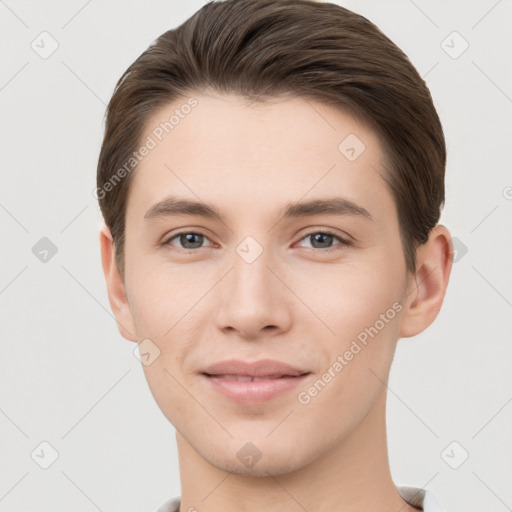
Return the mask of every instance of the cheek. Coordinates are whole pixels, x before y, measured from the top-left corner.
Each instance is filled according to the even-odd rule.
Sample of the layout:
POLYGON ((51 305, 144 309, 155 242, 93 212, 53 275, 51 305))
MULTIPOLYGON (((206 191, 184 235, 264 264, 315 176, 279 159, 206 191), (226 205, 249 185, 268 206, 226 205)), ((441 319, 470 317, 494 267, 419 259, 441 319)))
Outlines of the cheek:
POLYGON ((138 339, 150 339, 157 347, 158 355, 150 365, 142 365, 151 392, 160 409, 171 423, 176 424, 177 418, 184 417, 194 413, 194 403, 187 391, 190 385, 185 369, 187 356, 197 350, 196 341, 201 339, 199 323, 200 304, 194 305, 205 295, 207 283, 199 280, 196 272, 194 280, 182 273, 173 276, 155 269, 144 272, 133 282, 133 299, 131 307, 138 339))
MULTIPOLYGON (((324 293, 313 294, 308 295, 308 305, 317 312, 323 321, 335 334, 323 329, 324 335, 320 337, 318 348, 324 354, 325 366, 319 373, 311 388, 303 390, 304 414, 323 417, 324 429, 337 429, 343 426, 348 432, 362 420, 382 389, 391 365, 398 335, 401 305, 397 300, 399 296, 397 285, 382 279, 378 280, 367 271, 362 273, 340 274, 331 275, 324 293), (329 416, 325 414, 325 410, 330 410, 329 416)), ((305 329, 312 323, 308 320, 305 329)))
MULTIPOLYGON (((356 263, 310 267, 307 272, 302 272, 294 278, 290 275, 294 291, 304 301, 311 313, 306 312, 303 321, 316 320, 326 340, 331 340, 341 346, 354 337, 362 330, 378 321, 381 314, 385 314, 402 295, 403 278, 400 266, 393 268, 384 263, 387 259, 381 256, 377 258, 367 258, 356 263)), ((395 318, 396 308, 390 314, 395 318)))
POLYGON ((181 382, 187 356, 197 350, 197 343, 202 339, 201 330, 210 317, 203 315, 207 292, 211 287, 209 279, 201 273, 179 269, 166 270, 155 266, 149 268, 139 265, 137 273, 131 273, 130 290, 131 294, 130 307, 138 341, 149 339, 155 345, 158 356, 151 365, 143 366, 151 390, 167 390, 166 393, 172 394, 175 387, 179 385, 173 376, 181 382))
POLYGON ((312 400, 322 407, 327 407, 329 403, 336 403, 341 410, 364 411, 382 385, 380 379, 385 380, 391 364, 399 332, 401 306, 402 270, 398 263, 393 269, 386 262, 385 258, 379 257, 373 259, 369 258, 349 266, 327 267, 297 281, 297 294, 307 298, 308 307, 320 318, 321 322, 308 313, 301 322, 306 330, 314 322, 319 325, 320 338, 318 347, 324 354, 326 362, 324 371, 330 374, 320 376, 319 389, 327 383, 319 398, 312 400))
POLYGON ((154 265, 146 266, 142 260, 137 268, 133 268, 129 285, 130 307, 137 331, 138 336, 146 337, 164 340, 173 337, 174 331, 179 328, 182 323, 187 323, 190 314, 193 314, 194 304, 198 303, 208 290, 208 279, 200 272, 176 266, 172 268, 158 267, 154 265))

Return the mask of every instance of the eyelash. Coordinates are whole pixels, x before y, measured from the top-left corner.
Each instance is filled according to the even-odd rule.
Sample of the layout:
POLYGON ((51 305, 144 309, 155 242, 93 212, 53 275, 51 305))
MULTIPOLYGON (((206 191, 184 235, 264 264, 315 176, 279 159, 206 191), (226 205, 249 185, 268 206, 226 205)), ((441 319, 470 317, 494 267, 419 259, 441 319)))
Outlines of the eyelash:
MULTIPOLYGON (((352 245, 352 242, 346 239, 341 237, 333 232, 328 230, 320 230, 316 231, 312 231, 303 236, 299 241, 301 241, 311 236, 316 234, 320 234, 332 236, 341 243, 337 246, 326 248, 316 248, 312 247, 307 249, 315 251, 319 251, 328 253, 333 252, 342 248, 341 246, 347 247, 352 245)), ((200 235, 208 239, 206 235, 200 232, 192 231, 182 231, 175 234, 162 244, 167 247, 173 245, 169 242, 183 235, 189 234, 200 235)), ((195 252, 204 247, 200 247, 195 249, 175 248, 179 251, 187 254, 195 252)))

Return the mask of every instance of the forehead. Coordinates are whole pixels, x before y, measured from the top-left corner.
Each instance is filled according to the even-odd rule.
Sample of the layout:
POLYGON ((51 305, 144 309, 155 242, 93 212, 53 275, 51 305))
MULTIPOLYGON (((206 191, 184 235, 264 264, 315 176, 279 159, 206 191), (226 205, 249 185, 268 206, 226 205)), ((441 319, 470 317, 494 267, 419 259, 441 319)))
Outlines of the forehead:
POLYGON ((161 108, 149 118, 140 142, 152 147, 138 164, 130 187, 129 202, 136 208, 148 207, 171 193, 247 208, 266 207, 298 200, 306 194, 311 198, 339 192, 349 200, 359 200, 373 187, 373 202, 391 200, 383 179, 383 153, 380 142, 374 132, 340 109, 303 97, 279 97, 260 102, 250 102, 236 95, 191 95, 177 100, 161 108))

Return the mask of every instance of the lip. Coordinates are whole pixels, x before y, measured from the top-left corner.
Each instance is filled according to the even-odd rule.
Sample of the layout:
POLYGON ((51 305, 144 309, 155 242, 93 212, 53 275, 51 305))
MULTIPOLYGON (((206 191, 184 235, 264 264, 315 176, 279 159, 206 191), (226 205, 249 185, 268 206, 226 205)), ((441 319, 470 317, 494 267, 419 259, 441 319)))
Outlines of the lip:
POLYGON ((249 363, 239 360, 229 360, 220 362, 210 366, 201 372, 201 377, 211 385, 213 389, 222 395, 238 403, 249 404, 256 404, 265 402, 272 399, 285 392, 290 390, 300 384, 311 372, 274 360, 267 359, 249 363), (238 381, 235 377, 255 377, 263 380, 250 381, 250 380, 238 381))
POLYGON ((240 404, 259 404, 270 400, 285 392, 290 390, 297 386, 307 378, 310 373, 299 376, 294 376, 275 378, 269 378, 264 380, 254 381, 239 381, 217 376, 210 376, 203 374, 200 376, 207 381, 215 391, 228 398, 240 404))
POLYGON ((257 377, 284 376, 296 377, 308 372, 307 370, 292 366, 286 363, 275 360, 268 359, 264 359, 252 362, 247 362, 235 359, 230 359, 213 364, 202 370, 200 373, 212 375, 233 375, 257 377))

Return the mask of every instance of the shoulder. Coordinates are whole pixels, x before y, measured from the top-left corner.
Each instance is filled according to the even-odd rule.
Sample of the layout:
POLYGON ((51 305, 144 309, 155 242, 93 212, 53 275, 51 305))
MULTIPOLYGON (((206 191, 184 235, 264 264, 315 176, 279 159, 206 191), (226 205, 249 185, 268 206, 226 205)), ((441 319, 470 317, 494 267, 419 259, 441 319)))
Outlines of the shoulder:
POLYGON ((421 509, 425 512, 445 512, 444 508, 440 505, 431 492, 421 488, 405 486, 397 486, 397 490, 405 501, 410 504, 421 509))
POLYGON ((174 497, 168 500, 155 510, 154 512, 177 512, 179 511, 181 495, 177 497, 174 497))
MULTIPOLYGON (((432 493, 420 488, 405 486, 398 486, 397 489, 405 501, 414 506, 419 507, 425 512, 445 512, 445 511, 434 497, 432 493)), ((179 510, 181 497, 180 496, 174 497, 168 500, 153 512, 178 512, 179 510)))

